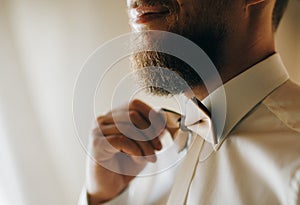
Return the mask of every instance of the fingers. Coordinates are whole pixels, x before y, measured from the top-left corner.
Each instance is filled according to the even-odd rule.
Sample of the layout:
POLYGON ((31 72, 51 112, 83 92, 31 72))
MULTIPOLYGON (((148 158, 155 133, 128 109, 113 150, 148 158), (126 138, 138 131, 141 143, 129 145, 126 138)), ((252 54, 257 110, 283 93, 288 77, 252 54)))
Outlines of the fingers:
POLYGON ((138 144, 133 141, 122 135, 113 135, 115 136, 110 136, 105 138, 110 144, 118 150, 125 153, 129 155, 138 156, 143 156, 143 155, 142 151, 138 145, 138 144))
MULTIPOLYGON (((106 124, 104 123, 110 124, 118 121, 119 120, 121 122, 128 121, 129 117, 123 116, 122 118, 118 118, 118 113, 128 112, 137 112, 144 120, 147 124, 145 124, 141 127, 138 128, 143 129, 147 129, 151 124, 151 127, 157 128, 161 128, 165 126, 166 122, 166 118, 165 117, 161 112, 157 112, 150 107, 150 106, 139 100, 134 100, 128 105, 130 106, 123 106, 122 108, 118 109, 115 110, 107 114, 102 123, 106 124), (110 117, 110 118, 107 117, 111 116, 110 117)), ((132 121, 135 118, 131 118, 132 121)), ((137 123, 138 127, 139 123, 137 123)))
POLYGON ((142 141, 146 139, 140 137, 141 135, 141 133, 136 129, 132 128, 132 125, 124 123, 119 123, 118 125, 114 124, 106 125, 99 125, 99 128, 102 133, 104 136, 115 135, 120 135, 120 134, 124 135, 129 138, 137 138, 142 141), (138 137, 133 137, 133 136, 137 136, 138 137))
POLYGON ((131 126, 127 124, 122 124, 118 127, 114 124, 110 124, 112 125, 101 125, 101 128, 97 128, 99 133, 101 129, 101 134, 99 135, 98 133, 98 137, 102 135, 104 139, 107 139, 110 144, 114 147, 120 151, 124 152, 127 154, 137 156, 145 156, 147 159, 147 161, 154 162, 156 161, 155 150, 159 150, 163 147, 158 137, 155 138, 149 141, 145 138, 145 136, 136 129, 131 126), (119 130, 121 126, 122 128, 120 129, 126 129, 126 136, 121 132, 119 130), (135 151, 139 148, 139 152, 135 151), (126 137, 129 136, 131 137, 126 137), (132 139, 134 138, 135 140, 132 139))
MULTIPOLYGON (((131 139, 136 139, 136 141, 151 143, 149 144, 154 148, 152 149, 160 150, 162 147, 162 145, 159 139, 159 137, 155 137, 155 138, 151 140, 137 129, 131 125, 124 123, 123 124, 115 125, 117 124, 103 125, 99 125, 100 130, 102 135, 106 136, 113 135, 124 135, 131 139), (125 132, 120 131, 120 129, 124 131, 125 132)), ((143 146, 141 145, 141 147, 145 147, 143 146)))
POLYGON ((111 135, 106 137, 102 136, 98 136, 94 138, 94 147, 99 149, 96 155, 100 155, 100 161, 110 160, 111 156, 119 152, 122 152, 130 156, 140 157, 143 156, 147 161, 152 162, 156 162, 157 158, 156 160, 155 150, 149 142, 141 141, 135 141, 128 138, 123 135, 111 135))
POLYGON ((122 134, 132 139, 140 141, 150 141, 155 149, 161 150, 162 146, 158 138, 157 137, 161 135, 165 128, 165 123, 162 122, 161 114, 157 114, 157 117, 153 124, 149 128, 150 124, 149 121, 145 119, 145 118, 141 116, 140 112, 134 110, 128 111, 122 110, 113 111, 104 116, 102 116, 97 119, 99 126, 100 130, 102 131, 104 135, 117 134, 122 134), (143 134, 144 138, 139 137, 143 134))
POLYGON ((132 122, 147 138, 149 140, 151 140, 160 135, 162 135, 161 134, 165 128, 165 124, 160 115, 159 113, 155 114, 156 116, 152 120, 151 122, 152 124, 139 113, 141 112, 134 111, 130 111, 129 115, 132 122))
MULTIPOLYGON (((150 124, 152 125, 151 127, 158 129, 163 129, 161 128, 165 127, 166 121, 164 117, 161 113, 157 112, 154 110, 149 106, 143 102, 139 100, 134 100, 130 103, 129 108, 129 110, 134 110, 138 111, 145 120, 149 122, 149 126, 150 124)), ((146 129, 144 128, 143 128, 141 129, 146 129)))
MULTIPOLYGON (((136 99, 137 100, 133 100, 129 105, 129 109, 132 110, 136 110, 141 113, 141 115, 145 117, 145 118, 149 118, 148 117, 151 111, 155 111, 150 106, 145 103, 141 101, 136 99)), ((161 120, 163 120, 163 118, 159 113, 155 112, 158 116, 159 117, 161 117, 160 121, 161 120)))
POLYGON ((111 153, 118 151, 123 152, 131 156, 144 156, 146 160, 151 162, 155 162, 156 160, 155 150, 159 150, 163 147, 158 137, 165 128, 165 120, 163 116, 159 113, 155 111, 148 105, 138 100, 135 100, 129 105, 129 109, 124 107, 120 109, 111 112, 103 116, 98 117, 97 120, 98 127, 97 136, 105 140, 117 150, 112 151, 112 148, 106 150, 111 153))
POLYGON ((152 109, 150 106, 143 102, 139 100, 136 99, 132 101, 128 106, 126 105, 121 107, 121 108, 113 110, 117 112, 118 111, 135 110, 141 113, 141 115, 142 115, 146 118, 148 118, 149 114, 152 109))
MULTIPOLYGON (((154 162, 157 160, 155 154, 155 150, 161 150, 162 146, 158 138, 158 137, 150 141, 147 141, 144 135, 137 130, 136 128, 132 128, 132 125, 127 124, 123 123, 125 124, 121 124, 122 130, 126 129, 126 136, 121 132, 119 131, 120 127, 119 125, 117 128, 116 124, 105 125, 101 125, 101 128, 95 128, 94 132, 94 147, 100 150, 97 155, 99 156, 101 161, 109 159, 113 155, 119 152, 123 152, 131 156, 143 156, 146 160, 150 162, 154 162), (134 138, 135 140, 131 139, 134 138), (128 136, 132 137, 126 137, 128 136)), ((134 161, 138 160, 136 157, 134 161)))
POLYGON ((138 128, 150 140, 158 136, 162 133, 166 126, 166 118, 162 113, 152 110, 149 106, 142 102, 138 100, 134 100, 129 106, 129 110, 123 107, 122 109, 115 110, 97 119, 99 125, 117 124, 118 125, 121 123, 127 123, 132 124, 138 128))

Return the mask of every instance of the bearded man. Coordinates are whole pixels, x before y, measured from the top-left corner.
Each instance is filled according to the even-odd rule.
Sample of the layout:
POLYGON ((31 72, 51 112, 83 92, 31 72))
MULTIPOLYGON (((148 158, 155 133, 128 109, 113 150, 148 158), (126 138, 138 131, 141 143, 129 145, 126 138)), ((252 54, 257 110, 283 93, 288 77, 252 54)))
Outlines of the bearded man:
POLYGON ((159 0, 127 0, 131 28, 135 31, 140 32, 153 30, 172 32, 188 39, 201 48, 213 63, 224 86, 216 82, 216 76, 212 75, 204 79, 186 62, 174 56, 154 50, 160 46, 144 39, 151 49, 134 54, 131 59, 133 68, 137 74, 138 82, 151 93, 157 95, 174 95, 183 94, 187 99, 185 105, 187 111, 183 117, 166 110, 156 111, 142 101, 135 100, 126 108, 117 109, 97 118, 98 127, 94 129, 91 139, 90 151, 96 161, 88 157, 87 170, 87 183, 80 200, 80 204, 171 204, 206 205, 231 204, 283 204, 300 205, 300 87, 290 81, 280 57, 275 48, 274 36, 289 0, 159 0), (213 99, 220 99, 223 89, 226 94, 226 111, 225 122, 221 134, 217 128, 219 121, 213 118, 211 103, 217 106, 216 112, 221 112, 217 105, 223 101, 207 102, 213 99), (178 146, 178 150, 167 152, 166 157, 161 160, 158 153, 162 153, 166 148, 161 135, 167 131, 173 137, 178 146), (166 169, 162 168, 169 160, 177 161, 166 169), (117 167, 118 171, 108 169, 108 166, 117 167), (211 86, 208 90, 205 84, 208 80, 211 86), (172 126, 178 122, 179 126, 172 126))

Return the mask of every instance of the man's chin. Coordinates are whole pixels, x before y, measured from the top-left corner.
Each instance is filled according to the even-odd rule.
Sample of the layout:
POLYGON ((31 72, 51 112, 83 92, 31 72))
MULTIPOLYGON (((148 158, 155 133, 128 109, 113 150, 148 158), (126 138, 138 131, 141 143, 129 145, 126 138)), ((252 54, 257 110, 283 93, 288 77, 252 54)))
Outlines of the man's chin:
POLYGON ((153 95, 162 96, 172 96, 180 94, 189 90, 191 90, 191 88, 185 80, 176 72, 168 68, 156 67, 149 67, 145 68, 139 68, 135 69, 136 79, 137 82, 139 86, 149 94, 153 95))
POLYGON ((149 93, 156 95, 163 96, 170 96, 177 95, 190 90, 194 87, 199 85, 202 81, 197 72, 187 64, 181 60, 173 56, 163 53, 151 51, 147 51, 145 52, 141 52, 134 55, 131 60, 132 64, 132 68, 135 72, 136 78, 138 85, 145 89, 149 93))

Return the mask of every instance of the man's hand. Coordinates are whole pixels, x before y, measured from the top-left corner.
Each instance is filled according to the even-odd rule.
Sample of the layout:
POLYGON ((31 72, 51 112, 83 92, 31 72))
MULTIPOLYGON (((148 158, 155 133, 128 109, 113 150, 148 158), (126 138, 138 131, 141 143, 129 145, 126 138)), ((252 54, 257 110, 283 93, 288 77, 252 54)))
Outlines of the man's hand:
POLYGON ((94 129, 90 140, 89 152, 93 156, 88 158, 87 173, 87 188, 90 204, 92 205, 107 201, 115 197, 123 191, 127 187, 129 183, 145 166, 147 162, 156 162, 155 150, 163 149, 159 137, 165 129, 166 123, 165 117, 162 114, 155 111, 150 107, 144 103, 138 100, 134 100, 130 105, 113 111, 103 116, 97 117, 97 128, 94 129))

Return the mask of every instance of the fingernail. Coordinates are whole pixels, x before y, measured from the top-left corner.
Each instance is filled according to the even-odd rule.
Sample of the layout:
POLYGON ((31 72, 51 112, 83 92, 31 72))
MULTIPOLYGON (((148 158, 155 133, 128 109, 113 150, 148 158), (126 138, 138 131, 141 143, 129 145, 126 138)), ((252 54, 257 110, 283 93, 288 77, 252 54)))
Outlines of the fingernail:
POLYGON ((156 155, 152 155, 148 156, 145 156, 146 160, 150 162, 154 163, 158 160, 157 159, 156 155))
POLYGON ((158 150, 161 150, 162 149, 162 145, 160 141, 159 140, 156 144, 156 147, 154 147, 158 150))

